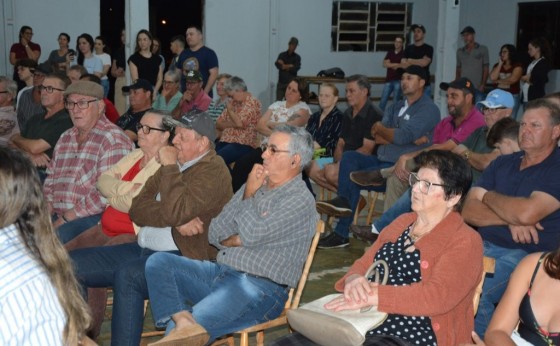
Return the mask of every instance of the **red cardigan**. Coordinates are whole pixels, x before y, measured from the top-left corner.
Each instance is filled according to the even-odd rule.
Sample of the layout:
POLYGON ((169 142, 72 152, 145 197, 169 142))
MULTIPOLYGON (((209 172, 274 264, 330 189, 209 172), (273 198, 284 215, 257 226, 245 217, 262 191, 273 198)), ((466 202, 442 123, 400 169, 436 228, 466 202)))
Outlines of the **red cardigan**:
MULTIPOLYGON (((471 332, 474 328, 473 296, 477 285, 481 281, 483 249, 481 238, 477 232, 465 224, 459 213, 453 212, 447 216, 428 234, 417 241, 415 245, 420 252, 422 281, 408 286, 380 286, 378 291, 379 299, 378 309, 388 313, 415 316, 429 316, 439 345, 445 346, 471 342, 471 332)), ((395 242, 408 226, 417 219, 416 213, 406 213, 396 219, 380 233, 379 237, 363 256, 354 263, 346 275, 335 284, 335 290, 343 291, 346 277, 352 274, 364 275, 367 269, 371 264, 375 255, 382 245, 388 242, 395 242)))

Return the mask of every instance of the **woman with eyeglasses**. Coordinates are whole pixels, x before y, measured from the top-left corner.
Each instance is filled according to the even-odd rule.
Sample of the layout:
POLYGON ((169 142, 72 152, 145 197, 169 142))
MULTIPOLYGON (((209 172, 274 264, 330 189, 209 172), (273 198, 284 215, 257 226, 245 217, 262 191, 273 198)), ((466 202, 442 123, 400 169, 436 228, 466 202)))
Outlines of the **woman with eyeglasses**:
MULTIPOLYGON (((477 286, 481 279, 483 250, 481 236, 464 222, 459 212, 472 180, 471 170, 463 158, 447 151, 432 150, 421 154, 417 157, 419 172, 410 174, 409 181, 412 188, 412 212, 401 215, 382 231, 378 238, 362 257, 355 262, 346 275, 335 284, 335 289, 344 294, 325 305, 328 310, 341 311, 374 306, 378 310, 388 313, 387 319, 379 326, 367 332, 364 345, 455 345, 470 341, 474 323, 473 297, 477 286), (386 260, 389 270, 388 284, 380 285, 369 282, 364 276, 368 267, 376 260, 386 260)), ((305 337, 297 335, 277 341, 275 345, 291 345, 293 338, 297 340, 305 337)), ((378 269, 383 275, 384 269, 380 264, 378 269)))
POLYGON ((18 91, 26 85, 23 82, 19 80, 17 72, 16 67, 17 62, 22 59, 29 59, 33 60, 38 63, 41 53, 41 49, 40 45, 31 41, 33 34, 33 29, 28 26, 21 26, 19 33, 19 41, 11 46, 10 50, 9 61, 14 67, 13 75, 13 79, 18 83, 18 91))
POLYGON ((177 70, 169 70, 164 75, 163 84, 163 88, 161 93, 157 95, 155 100, 152 105, 153 109, 161 110, 171 112, 176 108, 182 98, 182 93, 180 92, 180 88, 181 72, 177 70))
MULTIPOLYGON (((160 165, 156 158, 159 149, 169 144, 170 136, 170 131, 162 125, 164 114, 156 110, 146 112, 138 124, 138 149, 132 151, 106 172, 102 173, 97 182, 97 187, 103 197, 107 199, 107 207, 102 214, 100 223, 85 231, 65 244, 65 248, 69 251, 81 248, 115 245, 137 241, 138 226, 131 221, 128 211, 132 203, 132 199, 139 193, 147 180, 159 169, 160 165)), ((106 289, 88 289, 88 301, 91 307, 94 320, 91 335, 95 337, 99 334, 104 315, 106 296, 106 289)))

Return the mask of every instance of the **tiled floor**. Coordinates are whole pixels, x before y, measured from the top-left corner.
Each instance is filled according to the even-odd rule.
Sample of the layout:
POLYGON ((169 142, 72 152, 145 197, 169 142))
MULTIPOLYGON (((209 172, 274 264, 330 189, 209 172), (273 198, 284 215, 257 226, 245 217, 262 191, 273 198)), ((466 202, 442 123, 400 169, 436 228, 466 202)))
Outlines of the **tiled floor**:
MULTIPOLYGON (((302 296, 301 303, 308 302, 330 293, 334 292, 333 285, 345 272, 353 262, 363 254, 365 247, 370 244, 351 238, 349 247, 338 249, 334 249, 326 250, 318 249, 302 296)), ((103 324, 101 334, 97 341, 101 345, 110 345, 110 320, 108 318, 103 324)), ((289 332, 287 327, 283 326, 271 331, 265 332, 265 344, 289 332)), ((149 308, 144 325, 145 331, 150 331, 155 329, 149 308)), ((142 340, 142 345, 158 340, 161 337, 155 337, 151 338, 146 338, 142 340)), ((254 336, 251 336, 250 345, 256 345, 254 336)), ((108 308, 107 315, 110 315, 110 308, 108 308)), ((363 217, 359 222, 363 224, 363 217)), ((362 211, 363 215, 367 211, 362 211)), ((235 343, 238 344, 238 339, 235 343)))

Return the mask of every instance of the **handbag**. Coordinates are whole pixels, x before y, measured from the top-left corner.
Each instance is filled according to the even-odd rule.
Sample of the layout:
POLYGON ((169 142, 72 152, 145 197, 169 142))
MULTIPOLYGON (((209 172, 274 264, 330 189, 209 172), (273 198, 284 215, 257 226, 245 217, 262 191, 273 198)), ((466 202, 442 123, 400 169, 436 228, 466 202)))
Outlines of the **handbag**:
MULTIPOLYGON (((365 336, 368 331, 382 324, 387 319, 387 313, 378 311, 372 307, 367 307, 360 309, 336 312, 325 309, 324 305, 330 301, 342 295, 343 294, 331 294, 309 303, 303 305, 297 309, 287 311, 287 317, 290 327, 314 342, 320 345, 330 346, 355 345, 362 345, 365 340, 365 336)), ((376 260, 368 269, 365 275, 366 279, 373 275, 374 281, 383 285, 387 283, 389 272, 387 263, 383 260, 376 260), (374 268, 381 264, 384 268, 384 273, 383 278, 380 283, 380 273, 374 268)))

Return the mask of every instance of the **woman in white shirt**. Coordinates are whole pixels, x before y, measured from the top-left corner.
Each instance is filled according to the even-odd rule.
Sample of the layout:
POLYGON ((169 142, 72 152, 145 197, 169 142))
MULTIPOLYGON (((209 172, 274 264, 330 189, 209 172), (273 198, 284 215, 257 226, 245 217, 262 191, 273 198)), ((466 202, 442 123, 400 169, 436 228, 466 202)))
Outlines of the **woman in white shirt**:
POLYGON ((102 69, 100 78, 104 91, 104 98, 108 97, 110 86, 108 76, 109 71, 111 67, 111 57, 108 53, 108 48, 105 39, 101 36, 97 36, 95 39, 95 51, 94 55, 100 59, 102 63, 102 69))

